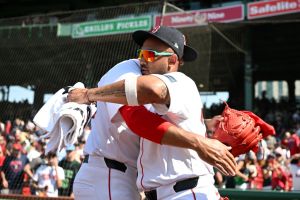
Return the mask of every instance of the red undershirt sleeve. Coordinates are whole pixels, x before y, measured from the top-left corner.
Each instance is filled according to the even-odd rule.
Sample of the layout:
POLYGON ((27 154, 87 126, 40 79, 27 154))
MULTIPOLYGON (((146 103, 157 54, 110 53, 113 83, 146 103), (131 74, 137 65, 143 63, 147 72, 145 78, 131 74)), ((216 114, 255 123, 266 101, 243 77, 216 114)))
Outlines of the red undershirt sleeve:
POLYGON ((159 116, 158 114, 153 113, 149 111, 143 106, 129 106, 125 105, 120 108, 119 111, 130 130, 141 137, 142 137, 156 143, 161 144, 161 141, 163 136, 168 129, 168 128, 174 124, 172 124, 159 116))

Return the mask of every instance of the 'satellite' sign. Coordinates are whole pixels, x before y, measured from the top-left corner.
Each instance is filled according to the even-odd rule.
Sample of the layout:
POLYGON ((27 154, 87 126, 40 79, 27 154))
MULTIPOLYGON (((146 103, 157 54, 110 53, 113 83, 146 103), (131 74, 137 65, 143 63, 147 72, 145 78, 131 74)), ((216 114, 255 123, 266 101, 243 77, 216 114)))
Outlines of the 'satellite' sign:
POLYGON ((285 14, 291 13, 300 12, 300 0, 273 0, 269 1, 264 1, 249 3, 247 5, 247 18, 250 19, 254 19, 267 17, 285 14))

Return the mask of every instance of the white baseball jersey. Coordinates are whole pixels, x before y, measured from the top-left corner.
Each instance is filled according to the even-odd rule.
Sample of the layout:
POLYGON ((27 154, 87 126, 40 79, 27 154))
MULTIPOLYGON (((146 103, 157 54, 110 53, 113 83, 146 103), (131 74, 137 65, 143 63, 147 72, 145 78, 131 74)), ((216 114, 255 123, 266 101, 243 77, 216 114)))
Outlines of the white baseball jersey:
MULTIPOLYGON (((97 111, 95 116, 91 123, 92 127, 84 149, 84 154, 89 154, 88 163, 83 163, 75 178, 73 188, 75 200, 88 200, 111 199, 118 199, 121 197, 125 200, 139 200, 139 193, 135 184, 137 175, 136 162, 139 151, 139 137, 130 131, 127 127, 122 117, 118 111, 122 105, 120 104, 97 102, 97 111), (105 162, 104 157, 124 163, 128 169, 124 172, 111 168, 109 168, 105 162)), ((128 77, 141 75, 139 60, 133 59, 119 63, 107 72, 101 79, 98 84, 98 86, 106 85, 124 79, 128 77)))
MULTIPOLYGON (((97 102, 97 112, 94 118, 91 122, 92 127, 91 132, 89 136, 84 150, 85 154, 93 155, 97 155, 102 157, 106 157, 112 159, 122 162, 136 168, 136 161, 138 156, 139 150, 139 136, 131 132, 127 127, 121 116, 118 111, 122 104, 107 103, 101 102, 97 102)), ((140 65, 138 59, 132 59, 121 62, 108 71, 101 79, 98 84, 98 86, 106 85, 126 78, 132 76, 137 76, 141 75, 140 65)))
MULTIPOLYGON (((197 153, 193 150, 156 144, 145 139, 141 138, 140 145, 140 151, 138 161, 138 175, 137 184, 140 190, 149 190, 164 185, 170 184, 180 180, 198 176, 203 177, 204 186, 208 186, 214 184, 212 166, 206 163, 200 159, 197 153)), ((163 75, 155 75, 165 82, 169 90, 171 102, 169 106, 154 104, 155 111, 168 121, 186 130, 205 136, 206 130, 202 113, 202 107, 203 107, 200 96, 194 81, 182 73, 178 72, 173 72, 163 75)))

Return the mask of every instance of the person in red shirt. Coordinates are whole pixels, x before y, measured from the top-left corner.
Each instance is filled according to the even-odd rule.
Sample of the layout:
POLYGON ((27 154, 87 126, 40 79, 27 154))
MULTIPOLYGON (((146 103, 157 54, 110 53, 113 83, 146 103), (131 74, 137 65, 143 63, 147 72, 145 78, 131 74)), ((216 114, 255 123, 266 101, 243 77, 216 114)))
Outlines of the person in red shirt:
POLYGON ((285 132, 284 138, 283 139, 281 143, 289 149, 290 151, 291 156, 297 153, 300 153, 300 139, 298 135, 294 133, 292 134, 289 132, 285 132))
POLYGON ((272 177, 271 182, 272 190, 286 191, 290 191, 292 187, 290 180, 289 175, 283 167, 274 159, 272 165, 272 177))
POLYGON ((263 184, 264 180, 263 175, 263 170, 261 166, 257 163, 256 164, 257 176, 254 178, 252 184, 253 182, 253 188, 260 190, 264 189, 263 188, 263 184))
POLYGON ((8 134, 6 135, 10 134, 12 128, 12 124, 10 120, 8 120, 6 121, 5 130, 5 134, 8 134))
POLYGON ((26 173, 31 177, 32 177, 32 173, 30 169, 29 162, 26 155, 25 155, 21 153, 22 149, 22 148, 21 144, 17 143, 16 142, 13 146, 11 155, 6 157, 1 168, 1 173, 2 183, 3 187, 7 189, 10 194, 21 194, 23 185, 24 178, 24 174, 26 173))
POLYGON ((5 159, 5 154, 4 154, 2 149, 0 146, 0 167, 2 167, 5 159))
POLYGON ((0 146, 2 152, 4 152, 2 153, 6 155, 6 147, 7 143, 5 137, 2 135, 0 135, 0 146))

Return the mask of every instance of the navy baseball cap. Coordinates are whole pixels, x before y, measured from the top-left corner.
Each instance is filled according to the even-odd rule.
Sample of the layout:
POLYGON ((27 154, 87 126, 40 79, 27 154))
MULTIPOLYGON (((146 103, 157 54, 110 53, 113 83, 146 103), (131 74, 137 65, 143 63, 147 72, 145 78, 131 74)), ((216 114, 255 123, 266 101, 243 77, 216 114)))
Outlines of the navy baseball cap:
POLYGON ((172 27, 162 26, 158 26, 148 32, 149 31, 145 31, 141 30, 135 31, 132 35, 133 39, 138 45, 142 46, 145 40, 151 37, 157 38, 158 39, 170 46, 178 56, 178 57, 183 59, 183 61, 192 61, 196 60, 198 54, 196 50, 186 44, 185 36, 178 30, 172 27))

